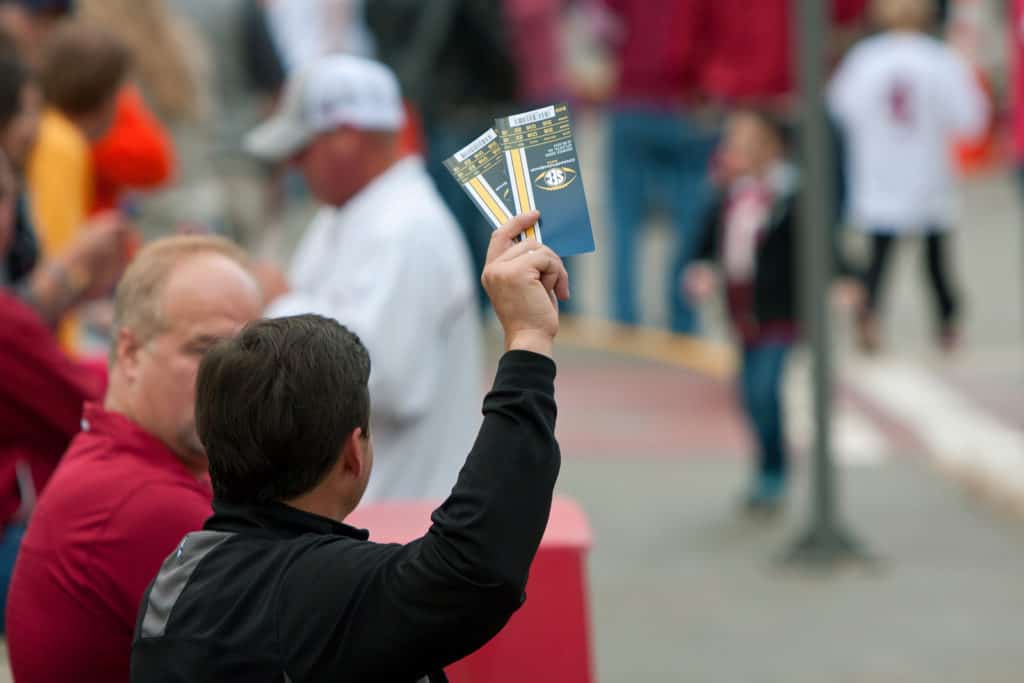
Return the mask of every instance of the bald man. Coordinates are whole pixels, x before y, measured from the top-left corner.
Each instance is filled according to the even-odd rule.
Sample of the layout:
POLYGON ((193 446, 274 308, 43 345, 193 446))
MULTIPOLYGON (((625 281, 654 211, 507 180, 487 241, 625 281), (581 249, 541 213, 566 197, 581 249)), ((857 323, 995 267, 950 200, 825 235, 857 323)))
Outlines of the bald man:
POLYGON ((23 683, 63 680, 128 681, 132 632, 141 596, 164 559, 186 533, 199 529, 212 510, 205 452, 197 434, 193 415, 197 368, 204 351, 219 341, 235 335, 245 323, 260 316, 263 294, 249 272, 245 254, 229 242, 215 237, 189 236, 160 240, 141 251, 116 290, 115 344, 111 354, 110 385, 103 405, 86 404, 79 432, 40 499, 26 533, 11 584, 8 607, 8 643, 13 674, 23 683))

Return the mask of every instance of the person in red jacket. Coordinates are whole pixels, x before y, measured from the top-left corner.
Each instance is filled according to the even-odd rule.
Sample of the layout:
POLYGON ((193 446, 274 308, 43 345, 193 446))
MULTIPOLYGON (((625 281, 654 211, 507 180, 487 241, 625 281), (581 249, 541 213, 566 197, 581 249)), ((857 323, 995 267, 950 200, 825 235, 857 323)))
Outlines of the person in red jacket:
POLYGON ((5 156, 0 155, 0 378, 0 493, 0 632, 3 628, 2 615, 12 570, 36 497, 43 489, 72 437, 78 432, 83 402, 101 397, 106 377, 89 367, 71 361, 58 345, 53 326, 65 313, 82 302, 109 291, 124 267, 124 244, 129 226, 109 217, 94 222, 89 230, 82 231, 63 255, 38 263, 26 275, 16 278, 7 271, 7 256, 16 246, 14 226, 17 197, 16 181, 5 156))
POLYGON ((114 346, 110 358, 110 383, 103 403, 87 403, 81 428, 39 500, 25 536, 12 578, 7 610, 8 646, 13 674, 20 683, 59 681, 128 681, 132 632, 143 590, 184 534, 200 528, 212 509, 206 457, 194 425, 195 375, 204 352, 219 340, 233 336, 247 322, 260 316, 263 295, 249 271, 245 253, 230 242, 213 236, 179 236, 156 241, 140 251, 119 284, 115 296, 114 346))
POLYGON ((166 128, 149 109, 136 86, 129 84, 122 88, 117 98, 114 120, 107 134, 91 146, 94 184, 90 215, 119 208, 123 192, 127 190, 146 190, 158 188, 171 179, 176 163, 172 141, 166 128))

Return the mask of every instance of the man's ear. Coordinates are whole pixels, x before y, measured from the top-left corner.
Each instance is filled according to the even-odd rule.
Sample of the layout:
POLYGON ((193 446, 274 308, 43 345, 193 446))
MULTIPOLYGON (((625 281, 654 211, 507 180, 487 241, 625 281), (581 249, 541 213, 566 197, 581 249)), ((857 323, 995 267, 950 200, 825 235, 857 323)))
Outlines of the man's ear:
POLYGON ((114 367, 130 382, 134 382, 139 364, 139 356, 142 346, 133 330, 126 328, 121 328, 118 332, 115 342, 114 367))
POLYGON ((359 479, 363 474, 365 468, 369 466, 367 459, 367 440, 363 438, 363 428, 356 427, 346 438, 342 448, 341 456, 344 475, 359 479))

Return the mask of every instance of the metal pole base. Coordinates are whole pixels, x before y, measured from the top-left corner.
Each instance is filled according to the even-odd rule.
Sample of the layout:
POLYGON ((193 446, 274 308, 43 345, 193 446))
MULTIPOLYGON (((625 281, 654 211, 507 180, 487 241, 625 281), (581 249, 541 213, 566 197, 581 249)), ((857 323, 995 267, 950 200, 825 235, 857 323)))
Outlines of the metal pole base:
POLYGON ((832 570, 853 565, 866 566, 875 566, 877 561, 854 536, 842 527, 831 525, 814 525, 798 538, 783 558, 783 565, 819 570, 832 570))

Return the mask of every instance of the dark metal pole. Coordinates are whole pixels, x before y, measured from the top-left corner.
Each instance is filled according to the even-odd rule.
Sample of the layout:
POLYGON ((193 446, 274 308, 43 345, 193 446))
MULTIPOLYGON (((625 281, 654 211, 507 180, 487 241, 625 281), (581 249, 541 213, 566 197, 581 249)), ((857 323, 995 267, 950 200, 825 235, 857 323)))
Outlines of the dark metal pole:
POLYGON ((802 100, 799 135, 802 164, 802 180, 800 240, 802 308, 813 356, 814 435, 812 508, 809 528, 791 549, 787 559, 793 562, 829 566, 846 561, 865 557, 859 546, 842 527, 837 512, 838 506, 831 437, 833 383, 828 300, 833 264, 832 233, 833 171, 832 148, 824 95, 827 70, 829 25, 827 8, 831 3, 821 0, 801 0, 790 3, 798 11, 794 21, 798 40, 799 83, 802 100))
POLYGON ((800 43, 801 51, 800 83, 803 96, 803 122, 800 139, 804 170, 805 191, 801 198, 803 258, 802 263, 807 282, 804 305, 813 353, 814 441, 815 475, 815 512, 820 524, 832 526, 835 500, 831 436, 832 398, 831 351, 826 292, 831 280, 831 261, 830 228, 832 196, 830 145, 823 94, 825 78, 827 24, 825 14, 826 3, 821 0, 802 0, 800 43))

